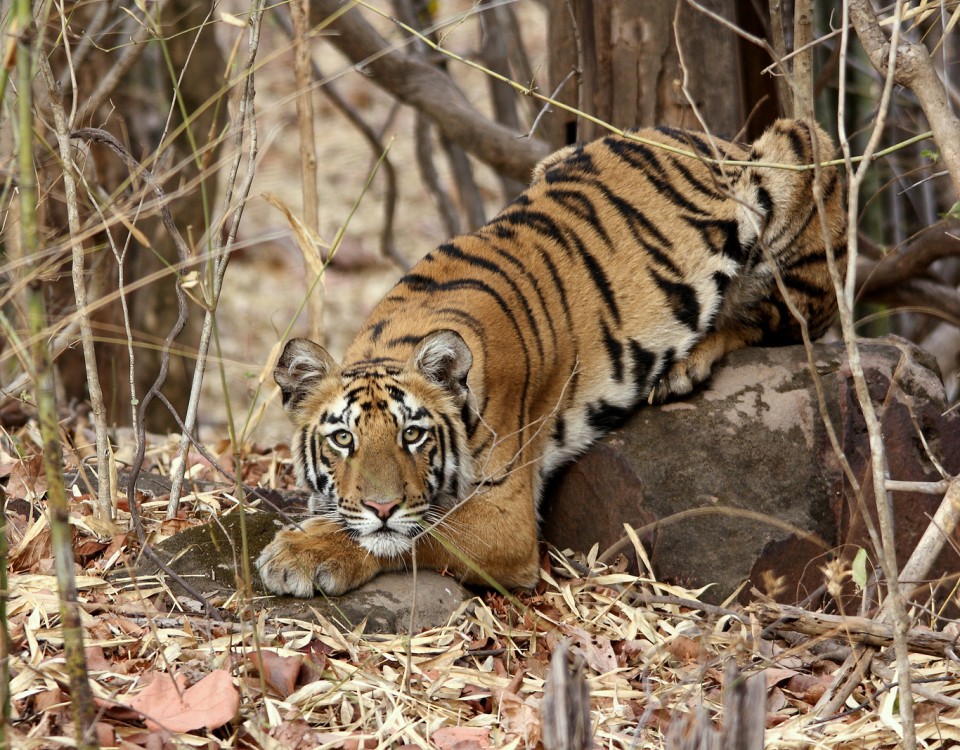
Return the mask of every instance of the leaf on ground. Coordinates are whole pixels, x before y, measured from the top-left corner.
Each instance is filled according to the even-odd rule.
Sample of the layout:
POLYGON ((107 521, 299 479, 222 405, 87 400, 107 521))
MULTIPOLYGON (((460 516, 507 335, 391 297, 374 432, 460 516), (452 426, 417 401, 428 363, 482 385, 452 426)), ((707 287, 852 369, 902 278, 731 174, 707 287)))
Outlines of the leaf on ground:
POLYGON ((432 733, 431 738, 433 745, 440 750, 479 750, 491 747, 488 728, 456 726, 438 728, 432 733))
POLYGON ((287 657, 281 656, 274 651, 266 650, 249 653, 248 658, 263 678, 268 688, 282 698, 286 698, 296 690, 297 680, 303 659, 300 655, 287 657))
POLYGON ((766 686, 768 690, 778 684, 797 676, 798 674, 795 670, 782 668, 769 668, 762 671, 766 681, 766 686))
POLYGON ((97 645, 92 645, 84 648, 85 660, 88 670, 95 671, 107 671, 111 670, 113 665, 106 659, 103 649, 97 645))
POLYGON ((697 641, 682 635, 678 635, 666 644, 665 647, 668 652, 679 660, 688 662, 697 660, 700 652, 700 645, 697 641))
POLYGON ((142 691, 127 703, 146 717, 146 726, 152 730, 165 729, 178 732, 185 732, 201 728, 213 729, 233 720, 239 708, 239 694, 229 673, 224 670, 215 670, 188 689, 184 689, 185 677, 176 675, 176 683, 170 675, 160 674, 142 691))
POLYGON ((602 675, 615 670, 619 667, 616 655, 608 638, 590 633, 583 629, 572 626, 567 626, 562 629, 573 637, 578 646, 571 651, 581 654, 588 665, 598 673, 602 675))

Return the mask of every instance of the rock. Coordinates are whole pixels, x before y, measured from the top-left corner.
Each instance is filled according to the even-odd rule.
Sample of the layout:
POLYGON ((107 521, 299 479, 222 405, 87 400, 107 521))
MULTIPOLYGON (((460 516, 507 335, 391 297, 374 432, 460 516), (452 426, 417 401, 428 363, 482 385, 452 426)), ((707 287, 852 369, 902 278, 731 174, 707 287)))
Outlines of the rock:
MULTIPOLYGON (((787 602, 800 600, 824 581, 819 567, 838 553, 850 557, 863 546, 875 562, 855 494, 835 454, 822 418, 803 346, 772 349, 750 348, 730 354, 705 389, 686 400, 645 408, 561 474, 551 486, 542 508, 545 538, 558 546, 586 551, 597 542, 604 551, 624 537, 622 522, 649 524, 650 516, 659 520, 650 542, 650 556, 659 578, 693 587, 714 584, 705 597, 713 602, 725 599, 744 581, 787 602)), ((945 393, 932 358, 905 340, 893 338, 860 341, 861 356, 870 391, 881 417, 892 479, 940 480, 916 430, 921 429, 932 452, 950 475, 960 472, 960 413, 946 413, 945 393)), ((872 516, 876 517, 869 479, 869 446, 842 343, 815 345, 814 352, 830 419, 872 516)), ((894 493, 895 524, 901 564, 906 560, 942 496, 894 493)), ((960 565, 955 551, 940 559, 939 571, 955 571, 960 565)))
MULTIPOLYGON (((443 625, 474 596, 455 580, 431 571, 419 571, 414 585, 414 576, 404 573, 392 573, 379 576, 364 586, 343 596, 300 599, 265 595, 257 573, 250 563, 255 609, 266 609, 272 617, 286 617, 315 621, 314 609, 330 621, 349 630, 366 620, 365 633, 415 632, 443 625)), ((160 556, 199 593, 214 602, 221 602, 236 595, 241 556, 240 514, 232 513, 216 521, 175 534, 155 547, 160 556)), ((249 560, 254 560, 284 522, 278 514, 262 512, 246 515, 245 520, 249 560)), ((169 578, 167 583, 176 595, 190 597, 169 578)), ((157 566, 143 565, 140 574, 155 574, 157 566)))

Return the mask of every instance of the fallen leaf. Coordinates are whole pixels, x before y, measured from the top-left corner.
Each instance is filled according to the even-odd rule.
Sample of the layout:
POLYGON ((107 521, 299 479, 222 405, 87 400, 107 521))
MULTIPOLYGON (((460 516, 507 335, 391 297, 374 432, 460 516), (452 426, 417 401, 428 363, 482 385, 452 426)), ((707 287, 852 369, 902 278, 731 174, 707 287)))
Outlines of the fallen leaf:
POLYGON ((665 645, 666 651, 681 661, 695 661, 698 657, 700 650, 698 642, 679 634, 665 645))
POLYGON ((481 748, 491 748, 488 728, 458 726, 439 728, 432 733, 431 740, 438 750, 475 750, 481 748))
POLYGON ((283 657, 270 650, 262 650, 248 654, 249 660, 258 671, 268 687, 281 698, 287 698, 296 688, 297 679, 303 660, 302 656, 283 657))
POLYGON ((762 671, 766 680, 766 686, 768 690, 781 682, 798 676, 796 670, 779 668, 769 668, 762 671))
POLYGON ((233 720, 239 708, 239 694, 229 673, 224 670, 215 670, 188 689, 183 689, 186 681, 183 676, 177 675, 175 679, 169 675, 163 673, 153 680, 146 688, 131 699, 128 704, 146 717, 147 728, 153 731, 164 729, 171 731, 184 732, 202 728, 213 729, 233 720))

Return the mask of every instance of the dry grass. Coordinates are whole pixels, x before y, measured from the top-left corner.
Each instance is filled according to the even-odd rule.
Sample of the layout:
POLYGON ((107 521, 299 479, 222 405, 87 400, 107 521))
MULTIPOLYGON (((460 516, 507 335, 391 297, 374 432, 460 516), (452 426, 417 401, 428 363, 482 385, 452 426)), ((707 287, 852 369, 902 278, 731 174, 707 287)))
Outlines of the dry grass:
MULTIPOLYGON (((841 715, 815 718, 813 708, 830 687, 851 646, 839 632, 832 639, 772 636, 738 606, 698 608, 700 593, 595 564, 550 555, 538 591, 512 599, 490 593, 470 601, 443 626, 410 637, 366 634, 362 627, 343 633, 334 624, 249 615, 239 597, 225 607, 235 619, 220 623, 185 610, 158 578, 140 577, 134 585, 122 585, 110 576, 137 555, 132 535, 95 521, 90 511, 95 498, 81 493, 74 497, 71 516, 88 661, 100 710, 101 743, 151 747, 149 738, 165 737, 170 747, 443 747, 537 748, 541 730, 540 706, 550 655, 562 639, 584 666, 589 686, 595 743, 603 748, 661 747, 668 726, 700 705, 721 725, 724 664, 732 658, 745 673, 764 672, 767 687, 766 744, 778 748, 894 747, 898 742, 897 693, 882 665, 860 681, 841 715), (212 723, 177 732, 161 730, 195 714, 212 723), (195 692, 160 691, 166 675, 178 675, 184 688, 200 683, 195 692)), ((30 503, 22 503, 12 529, 9 625, 12 639, 12 692, 17 747, 52 747, 69 737, 58 601, 50 556, 48 516, 29 514, 30 503)), ((955 662, 914 654, 915 675, 928 696, 917 696, 917 730, 924 747, 947 748, 960 739, 960 696, 955 662)), ((232 494, 220 490, 187 497, 179 519, 165 520, 163 497, 143 503, 151 540, 242 507, 232 494)), ((36 508, 43 508, 42 481, 33 469, 30 427, 3 440, 0 475, 36 508)), ((289 461, 281 451, 247 452, 245 478, 288 487, 289 461)), ((150 451, 156 466, 163 466, 175 444, 161 442, 150 451)), ((116 523, 127 528, 123 499, 116 523)), ((195 478, 214 477, 211 468, 200 468, 195 478)))

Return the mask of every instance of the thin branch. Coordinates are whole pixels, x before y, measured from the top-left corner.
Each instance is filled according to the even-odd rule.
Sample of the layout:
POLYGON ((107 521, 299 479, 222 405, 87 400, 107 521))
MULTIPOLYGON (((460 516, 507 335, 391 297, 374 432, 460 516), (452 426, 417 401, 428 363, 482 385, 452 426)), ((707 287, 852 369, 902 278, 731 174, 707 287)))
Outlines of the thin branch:
POLYGON ((518 140, 517 133, 485 117, 473 107, 449 76, 429 63, 392 47, 363 17, 355 7, 345 12, 340 0, 314 0, 311 4, 311 18, 314 23, 321 23, 331 16, 341 14, 329 27, 339 33, 329 40, 354 64, 370 74, 373 82, 403 102, 421 111, 433 121, 444 135, 500 172, 525 183, 534 165, 549 154, 549 147, 543 143, 531 140, 518 140))
POLYGON ((181 435, 178 452, 171 470, 171 491, 167 509, 168 517, 175 517, 181 495, 186 468, 186 458, 190 440, 189 432, 195 430, 202 385, 215 315, 224 278, 243 212, 255 173, 258 144, 258 134, 254 110, 255 87, 254 82, 255 61, 259 46, 261 20, 266 0, 254 0, 249 17, 248 53, 241 73, 242 89, 236 116, 234 156, 225 185, 222 216, 227 217, 230 213, 237 176, 244 154, 244 133, 249 132, 249 144, 246 150, 247 170, 230 218, 225 238, 223 232, 218 232, 212 261, 213 269, 210 297, 206 302, 206 309, 199 342, 193 380, 184 423, 187 431, 181 435))
POLYGON ((55 79, 46 55, 40 54, 38 60, 41 74, 48 88, 61 161, 70 239, 72 250, 72 278, 80 330, 87 385, 95 427, 98 486, 97 490, 98 508, 103 519, 112 518, 112 500, 110 483, 108 479, 109 466, 108 457, 109 450, 106 411, 99 375, 87 300, 83 243, 79 239, 81 233, 76 180, 73 169, 73 161, 68 123, 55 79))
MULTIPOLYGON (((153 32, 152 26, 145 21, 131 19, 127 27, 128 33, 137 27, 117 61, 100 80, 92 94, 81 104, 72 119, 73 124, 81 124, 87 121, 93 114, 113 93, 139 59, 147 47, 146 42, 153 32)), ((167 3, 166 0, 160 0, 156 6, 156 14, 159 19, 167 3)))
MULTIPOLYGON (((55 572, 59 595, 58 608, 65 655, 65 667, 70 687, 75 741, 80 750, 92 750, 97 747, 93 698, 87 672, 84 651, 84 634, 78 605, 68 501, 63 476, 63 455, 59 432, 53 366, 44 333, 48 321, 42 279, 36 272, 27 275, 27 322, 31 336, 30 353, 32 361, 30 372, 34 385, 42 447, 42 465, 47 481, 47 505, 50 521, 55 572)), ((43 56, 32 19, 30 0, 18 0, 10 11, 17 21, 15 65, 17 76, 16 128, 19 183, 21 252, 34 265, 39 258, 40 242, 33 130, 35 112, 32 87, 35 60, 43 56)))
MULTIPOLYGON (((303 220, 308 230, 319 236, 319 201, 317 171, 317 156, 314 129, 313 89, 311 85, 311 52, 308 39, 308 24, 309 0, 292 0, 288 8, 293 28, 294 63, 297 92, 296 105, 301 163, 301 176, 303 211, 303 220)), ((323 343, 324 284, 313 284, 313 291, 309 296, 307 305, 309 338, 314 341, 323 343)), ((319 249, 302 247, 301 251, 318 253, 319 249)), ((307 261, 307 270, 312 271, 313 264, 307 261)), ((307 279, 312 285, 313 279, 307 279)))
MULTIPOLYGON (((845 284, 841 281, 834 262, 829 264, 837 296, 844 343, 847 350, 855 388, 867 429, 870 447, 872 480, 882 542, 880 551, 882 566, 888 585, 887 593, 894 624, 893 630, 894 646, 900 682, 900 722, 906 749, 916 749, 916 737, 907 634, 909 626, 905 604, 900 589, 892 514, 885 484, 888 471, 882 432, 862 367, 855 335, 853 312, 857 251, 857 235, 856 226, 859 191, 869 165, 866 160, 854 171, 851 163, 847 171, 851 174, 848 196, 848 269, 845 284)), ((869 157, 877 148, 889 106, 896 70, 896 56, 892 54, 888 56, 887 69, 876 121, 864 153, 869 157)), ((846 66, 841 66, 838 124, 841 148, 846 159, 850 159, 850 145, 846 134, 843 113, 843 102, 846 95, 846 66)), ((847 24, 855 0, 843 4, 842 56, 845 60, 849 39, 847 24)), ((899 38, 900 25, 895 23, 893 33, 894 46, 899 38)), ((902 8, 902 0, 897 0, 895 12, 898 16, 902 8)))
POLYGON ((862 276, 858 267, 858 278, 857 293, 858 297, 897 284, 924 273, 931 263, 947 257, 960 257, 960 225, 955 221, 947 221, 930 226, 915 234, 908 242, 882 257, 881 261, 871 264, 868 275, 862 276))
POLYGON ((794 98, 793 109, 795 117, 802 119, 812 119, 814 111, 813 51, 812 47, 813 35, 813 4, 811 0, 794 0, 794 33, 793 48, 800 50, 792 62, 791 81, 794 98))
POLYGON ((952 111, 942 83, 926 48, 922 43, 914 43, 901 39, 898 32, 902 4, 898 2, 895 9, 893 42, 895 50, 880 28, 881 24, 869 0, 849 0, 849 16, 863 47, 875 68, 881 72, 892 63, 892 72, 895 82, 910 89, 917 98, 930 126, 953 185, 955 195, 960 196, 960 119, 952 111))

